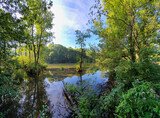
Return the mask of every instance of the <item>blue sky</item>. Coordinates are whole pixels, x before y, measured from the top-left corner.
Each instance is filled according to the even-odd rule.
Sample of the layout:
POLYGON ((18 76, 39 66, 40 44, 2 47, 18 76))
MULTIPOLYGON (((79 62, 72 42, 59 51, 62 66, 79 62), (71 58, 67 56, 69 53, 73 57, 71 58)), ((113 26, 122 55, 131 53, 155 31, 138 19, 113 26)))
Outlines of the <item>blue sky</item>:
MULTIPOLYGON (((55 37, 57 37, 52 41, 56 44, 61 44, 67 47, 73 47, 73 48, 77 47, 75 40, 76 39, 75 34, 75 30, 78 30, 76 29, 83 31, 89 27, 89 26, 86 25, 88 21, 89 17, 88 15, 90 7, 94 4, 94 0, 53 0, 53 6, 51 10, 55 14, 55 18, 53 20, 54 27, 53 28, 53 32, 55 33, 55 37)), ((99 42, 97 41, 95 36, 94 36, 89 39, 87 39, 86 43, 93 43, 97 44, 99 42)))

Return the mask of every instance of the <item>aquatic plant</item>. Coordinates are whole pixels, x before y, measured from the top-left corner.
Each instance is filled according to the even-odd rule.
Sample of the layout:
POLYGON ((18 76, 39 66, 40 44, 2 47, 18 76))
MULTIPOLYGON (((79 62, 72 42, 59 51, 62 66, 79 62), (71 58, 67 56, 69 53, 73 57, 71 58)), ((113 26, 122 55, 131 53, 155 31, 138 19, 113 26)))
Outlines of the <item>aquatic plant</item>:
POLYGON ((62 65, 60 68, 63 72, 64 68, 62 65))
POLYGON ((42 105, 42 111, 41 109, 39 116, 38 114, 38 118, 48 118, 46 114, 47 109, 47 105, 42 105))
POLYGON ((68 84, 70 83, 65 84, 65 88, 67 91, 67 93, 72 97, 68 97, 70 98, 72 102, 70 103, 74 106, 73 107, 69 107, 72 112, 70 115, 71 118, 73 117, 74 118, 74 117, 78 118, 87 117, 99 117, 101 113, 100 109, 98 108, 100 107, 99 100, 99 95, 97 94, 98 92, 96 88, 97 88, 96 86, 91 83, 89 82, 91 81, 84 81, 79 84, 73 85, 75 84, 68 84), (92 89, 93 88, 95 89, 92 89))

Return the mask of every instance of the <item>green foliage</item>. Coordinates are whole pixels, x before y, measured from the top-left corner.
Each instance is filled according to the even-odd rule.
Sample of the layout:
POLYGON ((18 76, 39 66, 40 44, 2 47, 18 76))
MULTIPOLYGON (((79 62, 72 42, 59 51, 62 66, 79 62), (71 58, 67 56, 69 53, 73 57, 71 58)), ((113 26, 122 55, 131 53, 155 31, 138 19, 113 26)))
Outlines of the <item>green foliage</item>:
POLYGON ((90 37, 90 34, 87 32, 84 33, 79 30, 74 31, 76 32, 76 38, 77 36, 76 44, 78 44, 79 45, 81 49, 85 47, 85 39, 90 37))
POLYGON ((90 57, 92 60, 90 61, 95 63, 96 62, 95 59, 98 58, 98 53, 100 52, 100 48, 98 46, 89 44, 89 49, 84 52, 86 52, 86 56, 90 57))
POLYGON ((100 111, 99 106, 100 108, 98 101, 99 103, 99 99, 98 94, 96 89, 97 88, 93 86, 88 82, 90 81, 85 81, 81 82, 81 83, 77 85, 71 84, 66 83, 65 86, 66 89, 69 95, 71 95, 72 99, 75 104, 72 110, 73 111, 72 116, 73 117, 79 118, 84 117, 97 117, 101 115, 100 111))
POLYGON ((18 61, 19 64, 21 69, 25 70, 27 74, 31 75, 32 74, 37 74, 35 73, 40 72, 44 70, 45 68, 46 70, 47 64, 43 63, 38 63, 35 67, 35 63, 33 59, 31 59, 27 56, 20 56, 18 57, 13 58, 18 61))
MULTIPOLYGON (((101 111, 103 111, 102 116, 105 117, 123 117, 127 118, 134 117, 159 117, 159 96, 159 90, 160 66, 156 65, 159 60, 159 35, 159 26, 160 21, 159 16, 159 6, 160 2, 157 0, 153 1, 147 0, 109 0, 101 0, 103 1, 95 0, 98 2, 92 8, 91 14, 94 27, 92 27, 92 32, 99 36, 101 43, 99 46, 100 50, 96 55, 96 64, 100 69, 107 70, 111 73, 115 73, 116 75, 112 81, 115 83, 111 91, 106 90, 106 95, 101 96, 101 111)), ((87 54, 91 55, 90 53, 87 54)))
POLYGON ((76 65, 76 70, 80 69, 80 65, 76 65))
POLYGON ((114 70, 119 64, 121 59, 122 60, 129 60, 133 62, 135 62, 139 59, 141 55, 141 51, 149 48, 152 49, 158 49, 159 47, 159 25, 160 21, 159 16, 160 14, 158 13, 159 9, 159 1, 157 0, 153 1, 145 0, 140 1, 140 0, 136 1, 132 0, 118 0, 114 1, 110 0, 104 0, 100 3, 99 0, 95 0, 98 1, 92 8, 91 14, 93 18, 92 20, 94 25, 94 29, 92 26, 92 31, 97 35, 98 35, 101 40, 102 44, 100 46, 101 49, 96 60, 98 64, 98 66, 108 70, 114 70))
POLYGON ((1 111, 0 114, 0 118, 4 118, 4 115, 1 111))
MULTIPOLYGON (((111 0, 104 0, 92 8, 98 8, 98 10, 93 10, 98 12, 98 14, 93 21, 95 27, 93 32, 101 38, 100 50, 96 51, 94 48, 92 52, 84 50, 85 43, 85 39, 91 36, 78 30, 76 32, 77 39, 76 42, 80 45, 80 49, 65 48, 64 46, 51 44, 48 48, 44 46, 53 38, 51 31, 53 15, 49 9, 52 5, 52 0, 21 0, 23 1, 15 0, 2 0, 0 6, 0 110, 0 117, 4 117, 8 110, 3 107, 4 102, 6 104, 7 100, 13 99, 16 100, 18 95, 17 90, 17 80, 22 80, 25 74, 24 69, 29 74, 33 75, 47 67, 41 62, 47 61, 49 63, 76 62, 77 55, 80 55, 80 67, 84 61, 83 58, 87 58, 90 62, 90 57, 96 56, 96 64, 103 69, 112 72, 116 72, 116 83, 114 88, 105 95, 104 95, 99 98, 96 90, 88 86, 92 86, 87 82, 81 82, 77 85, 73 85, 65 86, 69 93, 72 97, 75 104, 73 111, 73 117, 99 117, 103 116, 116 117, 160 117, 160 108, 159 106, 160 102, 159 98, 160 88, 159 80, 160 76, 160 67, 155 63, 160 62, 159 49, 160 45, 159 34, 160 23, 159 14, 160 16, 159 8, 160 4, 159 0, 111 0), (21 17, 17 17, 16 14, 20 14, 21 17), (14 58, 12 60, 13 55, 18 56, 14 58), (17 46, 19 46, 17 53, 16 50, 17 46), (15 54, 13 51, 15 48, 15 54)), ((40 113, 41 117, 45 117, 46 106, 43 106, 43 110, 40 113)))
POLYGON ((3 112, 0 112, 0 118, 5 118, 5 116, 8 112, 10 110, 7 110, 3 112))
POLYGON ((7 101, 12 99, 17 100, 18 96, 16 83, 18 82, 14 80, 11 76, 12 73, 11 70, 8 69, 7 71, 2 71, 4 72, 0 73, 0 101, 1 99, 0 106, 0 110, 1 108, 0 113, 0 117, 3 117, 1 118, 6 117, 4 116, 8 113, 9 109, 5 109, 7 108, 2 105, 6 104, 7 101))
POLYGON ((114 88, 107 94, 103 94, 100 98, 99 102, 100 104, 100 108, 102 112, 103 110, 102 115, 103 116, 114 117, 114 112, 115 114, 116 105, 117 107, 122 99, 122 95, 124 91, 124 84, 122 83, 114 86, 116 87, 114 88))
POLYGON ((64 68, 62 65, 60 68, 63 72, 64 68))
POLYGON ((85 43, 86 38, 89 38, 90 36, 90 34, 88 32, 84 33, 79 30, 74 31, 76 32, 76 38, 77 36, 76 43, 77 44, 80 46, 80 53, 79 58, 80 70, 82 70, 82 63, 84 63, 84 57, 85 49, 84 48, 86 44, 85 43))
POLYGON ((50 71, 48 71, 49 75, 52 76, 53 76, 53 73, 50 71))
MULTIPOLYGON (((26 43, 25 42, 27 49, 28 47, 29 52, 33 52, 33 55, 35 66, 37 66, 39 62, 40 56, 40 52, 43 46, 50 42, 50 39, 53 38, 53 34, 50 29, 52 29, 52 25, 53 13, 50 11, 48 10, 50 9, 52 5, 52 1, 51 0, 45 1, 47 0, 38 0, 32 1, 26 0, 26 2, 28 9, 24 14, 25 18, 24 18, 28 27, 27 26, 27 30, 26 34, 28 35, 26 43)), ((43 55, 42 53, 41 55, 43 55)))
POLYGON ((118 117, 157 117, 160 115, 159 110, 160 108, 158 104, 160 103, 159 98, 159 87, 160 70, 160 66, 154 63, 154 54, 152 53, 157 52, 152 50, 144 49, 141 53, 140 55, 139 62, 123 61, 121 61, 119 66, 116 69, 116 78, 118 83, 124 84, 124 89, 122 94, 123 98, 119 103, 119 104, 116 109, 117 114, 114 114, 118 117))
POLYGON ((25 5, 15 0, 11 0, 13 1, 1 1, 0 14, 0 56, 1 54, 0 61, 3 58, 7 58, 10 54, 10 50, 17 47, 17 42, 21 43, 24 42, 26 36, 24 31, 25 29, 25 25, 23 23, 21 18, 14 17, 13 13, 19 12, 19 13, 23 10, 25 10, 25 5))
POLYGON ((39 118, 49 118, 46 116, 47 106, 48 105, 42 105, 42 109, 43 108, 41 112, 40 110, 40 113, 38 117, 39 118))
POLYGON ((16 91, 12 88, 15 88, 15 85, 12 84, 15 82, 11 77, 10 73, 5 71, 6 72, 1 73, 0 76, 1 79, 0 84, 0 90, 1 92, 0 93, 1 97, 5 95, 9 97, 15 96, 14 97, 16 96, 16 91))
POLYGON ((129 61, 124 61, 126 62, 123 62, 118 66, 116 70, 117 80, 118 82, 125 83, 125 86, 131 87, 132 86, 131 83, 137 79, 140 80, 142 80, 154 82, 159 82, 160 74, 160 66, 159 66, 156 64, 151 62, 145 61, 140 62, 136 63, 138 62, 133 63, 129 61))
POLYGON ((17 69, 19 70, 15 70, 12 75, 12 77, 20 82, 23 80, 26 75, 25 71, 22 69, 17 69))
MULTIPOLYGON (((98 96, 96 96, 96 94, 84 94, 86 95, 82 95, 79 99, 78 103, 79 107, 78 105, 79 111, 80 113, 78 117, 81 117, 79 118, 84 117, 96 117, 100 115, 99 106, 97 103, 98 101, 98 96)), ((91 91, 89 92, 91 93, 91 91)), ((77 113, 78 115, 78 112, 77 113)))
MULTIPOLYGON (((155 117, 153 118, 160 116, 160 101, 158 93, 155 91, 155 86, 154 88, 153 83, 149 82, 142 81, 136 80, 137 81, 133 82, 133 88, 129 89, 126 93, 122 94, 123 98, 119 105, 116 108, 116 116, 120 118, 136 117, 143 118, 148 118, 155 117)), ((160 88, 160 86, 159 84, 156 88, 160 88)))
MULTIPOLYGON (((78 56, 81 54, 80 53, 80 49, 76 49, 70 48, 72 47, 67 48, 59 44, 50 44, 48 47, 44 48, 44 54, 43 58, 44 56, 45 58, 44 60, 48 63, 50 64, 55 63, 76 63, 77 61, 77 56, 78 57, 78 62, 79 61, 79 57, 78 56), (50 56, 45 56, 48 55, 50 56)), ((91 62, 92 60, 92 58, 86 55, 86 52, 84 52, 83 56, 84 56, 87 61, 87 62, 91 62)), ((42 58, 42 54, 41 56, 42 58)))
POLYGON ((70 95, 74 95, 75 96, 76 94, 80 94, 76 92, 77 90, 80 91, 78 86, 74 85, 75 84, 65 83, 64 86, 66 90, 67 90, 70 95))
POLYGON ((152 62, 149 58, 145 57, 144 59, 139 62, 123 61, 122 60, 120 64, 116 69, 116 84, 114 88, 106 95, 101 96, 102 105, 101 103, 101 109, 105 111, 103 115, 107 115, 110 117, 115 117, 115 115, 118 117, 146 117, 154 117, 159 115, 159 105, 158 107, 159 101, 159 90, 160 66, 152 62), (117 114, 114 113, 116 112, 117 114))
MULTIPOLYGON (((18 96, 17 84, 19 84, 17 80, 21 81, 23 78, 25 74, 24 70, 27 72, 31 70, 34 72, 38 70, 44 69, 44 65, 40 64, 36 66, 34 66, 36 62, 38 63, 40 47, 48 41, 47 39, 50 38, 52 33, 46 31, 52 28, 52 13, 47 11, 50 5, 51 7, 52 3, 52 2, 47 1, 43 0, 37 0, 33 1, 27 0, 6 0, 8 1, 2 0, 4 1, 0 1, 0 117, 5 117, 6 114, 9 109, 7 105, 10 101, 17 100, 18 96), (37 52, 37 59, 35 63, 29 58, 23 56, 23 55, 28 56, 22 52, 22 50, 28 48, 29 52, 33 52, 33 48, 35 49, 34 52, 38 51, 37 52), (36 32, 29 32, 32 30, 30 26, 32 26, 33 30, 36 29, 36 32), (18 59, 11 58, 14 56, 18 56, 18 55, 22 57, 17 57, 18 59), (17 51, 17 46, 19 49, 17 54, 16 50, 17 51), (33 38, 30 34, 34 34, 33 38), (42 39, 43 36, 43 41, 42 39)), ((30 55, 29 55, 30 58, 32 56, 30 55)))

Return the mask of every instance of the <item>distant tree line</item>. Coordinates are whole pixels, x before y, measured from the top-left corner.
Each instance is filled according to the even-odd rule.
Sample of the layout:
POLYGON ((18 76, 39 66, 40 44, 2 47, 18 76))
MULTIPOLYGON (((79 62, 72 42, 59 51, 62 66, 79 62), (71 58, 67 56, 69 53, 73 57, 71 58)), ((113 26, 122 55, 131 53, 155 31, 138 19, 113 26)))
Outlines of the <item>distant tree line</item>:
MULTIPOLYGON (((45 61, 50 64, 55 63, 77 63, 79 61, 80 53, 80 49, 75 49, 70 47, 68 48, 59 44, 51 44, 47 47, 45 47, 45 50, 41 52, 41 57, 45 57, 43 58, 44 60, 45 61)), ((84 57, 84 62, 88 63, 93 61, 93 59, 88 55, 87 54, 89 53, 86 53, 90 51, 86 49, 85 51, 84 49, 83 59, 84 57)))
MULTIPOLYGON (((39 57, 40 55, 40 62, 42 63, 46 63, 50 64, 55 63, 75 63, 80 62, 81 53, 81 49, 80 48, 76 48, 76 49, 70 47, 68 48, 62 45, 58 44, 49 44, 48 46, 42 45, 41 46, 40 53, 39 57)), ((17 48, 16 51, 17 56, 16 57, 20 58, 18 59, 24 58, 23 60, 28 58, 29 55, 31 60, 35 59, 34 58, 34 53, 30 51, 25 47, 27 46, 21 46, 21 48, 17 48)), ((88 49, 84 49, 83 52, 83 63, 90 63, 94 61, 94 59, 91 54, 92 54, 92 50, 88 49)), ((12 54, 15 53, 13 49, 12 54)))

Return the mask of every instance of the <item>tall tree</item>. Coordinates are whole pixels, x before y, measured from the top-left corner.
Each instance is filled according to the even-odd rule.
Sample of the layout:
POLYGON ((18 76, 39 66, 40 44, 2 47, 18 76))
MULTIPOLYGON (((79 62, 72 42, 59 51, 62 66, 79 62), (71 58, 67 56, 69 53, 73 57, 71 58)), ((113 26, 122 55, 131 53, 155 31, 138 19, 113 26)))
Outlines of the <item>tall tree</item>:
POLYGON ((27 0, 28 10, 26 19, 29 26, 31 42, 33 48, 35 64, 36 67, 39 62, 39 59, 41 46, 47 44, 45 43, 49 42, 52 37, 52 32, 50 31, 52 27, 52 25, 53 13, 50 11, 49 10, 52 5, 52 1, 41 0, 37 0, 33 1, 27 0))
POLYGON ((83 71, 82 70, 83 56, 85 44, 85 38, 87 38, 91 36, 87 33, 83 33, 79 30, 74 31, 76 32, 76 38, 77 36, 76 44, 78 44, 79 45, 81 50, 80 57, 80 67, 79 71, 83 71))
POLYGON ((98 8, 97 11, 97 16, 95 20, 94 21, 95 27, 95 31, 94 33, 98 34, 104 44, 102 47, 102 51, 101 51, 100 55, 99 63, 104 64, 110 69, 114 69, 119 63, 120 60, 131 60, 134 64, 134 62, 141 61, 140 60, 139 56, 143 53, 143 49, 146 48, 155 47, 154 44, 159 41, 158 40, 160 24, 159 13, 160 6, 160 2, 157 0, 152 1, 148 0, 118 0, 114 1, 110 0, 101 0, 103 1, 98 3, 100 4, 96 4, 97 7, 92 7, 94 8, 98 8))

